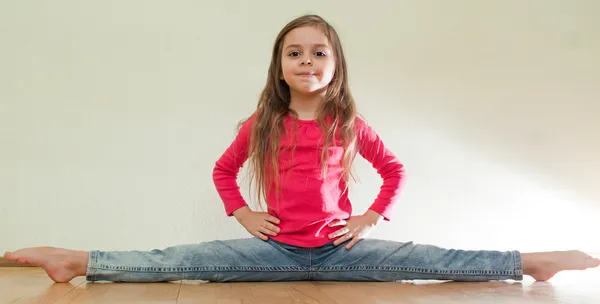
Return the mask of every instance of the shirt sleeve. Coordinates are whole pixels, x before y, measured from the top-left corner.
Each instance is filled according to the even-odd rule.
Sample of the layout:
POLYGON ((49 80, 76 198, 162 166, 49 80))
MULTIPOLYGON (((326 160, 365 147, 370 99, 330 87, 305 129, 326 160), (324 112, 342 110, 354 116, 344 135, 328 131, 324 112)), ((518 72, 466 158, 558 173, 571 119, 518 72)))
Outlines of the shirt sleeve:
POLYGON ((247 205, 241 193, 239 185, 237 182, 238 173, 248 158, 248 153, 250 137, 255 118, 254 115, 243 123, 234 140, 217 161, 213 170, 213 181, 217 191, 224 205, 227 216, 232 216, 234 211, 247 205))
POLYGON ((355 124, 357 132, 357 148, 360 155, 368 161, 382 178, 383 182, 379 193, 372 204, 369 209, 380 214, 388 221, 392 218, 393 209, 401 194, 404 187, 405 179, 405 170, 404 166, 394 154, 386 147, 377 133, 361 119, 358 118, 355 124))

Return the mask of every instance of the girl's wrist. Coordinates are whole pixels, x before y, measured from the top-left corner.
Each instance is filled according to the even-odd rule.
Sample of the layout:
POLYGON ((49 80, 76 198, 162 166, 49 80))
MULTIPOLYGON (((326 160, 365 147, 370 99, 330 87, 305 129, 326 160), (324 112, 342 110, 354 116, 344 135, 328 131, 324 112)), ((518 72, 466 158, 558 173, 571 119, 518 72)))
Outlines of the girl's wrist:
POLYGON ((370 209, 369 209, 365 212, 364 216, 365 216, 371 220, 373 224, 379 224, 384 219, 383 215, 380 214, 370 209))
POLYGON ((245 206, 238 209, 233 212, 233 216, 239 221, 242 217, 250 211, 252 210, 247 206, 245 206))

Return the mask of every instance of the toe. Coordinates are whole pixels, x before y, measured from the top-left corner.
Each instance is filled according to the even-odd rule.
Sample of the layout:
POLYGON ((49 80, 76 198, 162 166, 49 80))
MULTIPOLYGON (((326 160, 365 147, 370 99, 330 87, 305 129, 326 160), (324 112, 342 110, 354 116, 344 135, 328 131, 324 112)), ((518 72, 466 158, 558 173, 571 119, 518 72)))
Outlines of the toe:
POLYGON ((600 260, 596 258, 588 258, 587 260, 586 258, 585 268, 591 268, 598 267, 600 264, 600 260))

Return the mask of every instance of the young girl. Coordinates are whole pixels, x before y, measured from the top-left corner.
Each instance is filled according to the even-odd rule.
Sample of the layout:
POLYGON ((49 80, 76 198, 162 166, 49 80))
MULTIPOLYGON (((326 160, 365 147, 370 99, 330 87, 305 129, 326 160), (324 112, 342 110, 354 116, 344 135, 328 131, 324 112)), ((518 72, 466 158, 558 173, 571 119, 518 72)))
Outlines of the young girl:
POLYGON ((88 281, 152 282, 182 280, 233 281, 281 281, 304 280, 355 281, 390 281, 420 279, 453 280, 457 281, 520 280, 526 274, 537 280, 547 280, 561 270, 579 270, 600 266, 600 261, 580 251, 521 253, 517 251, 461 250, 445 249, 434 246, 364 238, 382 221, 390 219, 404 181, 403 166, 372 129, 356 116, 355 104, 348 86, 346 63, 338 35, 328 23, 318 16, 310 15, 295 19, 283 28, 275 42, 266 85, 254 114, 242 124, 237 137, 216 163, 213 176, 215 184, 228 216, 234 216, 254 238, 207 242, 169 247, 163 250, 141 251, 79 251, 48 247, 28 248, 5 253, 6 259, 42 267, 55 282, 67 282, 77 276, 86 276, 88 281), (353 216, 347 190, 352 162, 357 153, 368 160, 382 177, 384 185, 366 213, 353 216), (236 181, 239 170, 246 161, 250 163, 259 198, 266 202, 267 212, 252 211, 243 199, 236 181))

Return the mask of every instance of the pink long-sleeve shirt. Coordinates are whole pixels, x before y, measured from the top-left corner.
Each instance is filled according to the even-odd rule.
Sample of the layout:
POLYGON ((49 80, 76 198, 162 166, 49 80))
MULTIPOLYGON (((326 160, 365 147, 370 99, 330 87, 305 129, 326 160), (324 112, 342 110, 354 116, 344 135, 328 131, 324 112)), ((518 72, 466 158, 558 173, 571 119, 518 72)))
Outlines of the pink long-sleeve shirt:
MULTIPOLYGON (((332 241, 327 236, 342 227, 327 227, 330 222, 340 219, 348 219, 352 214, 352 207, 344 181, 341 176, 343 169, 340 161, 343 155, 343 149, 339 140, 329 148, 329 158, 326 178, 322 177, 320 159, 325 137, 315 120, 300 120, 289 115, 284 119, 286 131, 280 143, 282 149, 278 158, 279 184, 280 192, 267 193, 268 213, 280 219, 280 234, 268 237, 280 242, 301 247, 318 247, 332 241)), ((371 163, 383 180, 379 193, 369 208, 383 216, 386 221, 391 219, 394 207, 402 190, 404 182, 404 166, 392 152, 386 148, 378 135, 361 118, 356 118, 355 127, 357 138, 357 147, 359 154, 371 163)), ((241 127, 235 139, 217 161, 213 171, 213 178, 217 191, 223 202, 227 216, 231 216, 234 211, 247 205, 241 193, 237 181, 238 173, 248 158, 248 151, 250 135, 255 116, 251 116, 241 127)))

